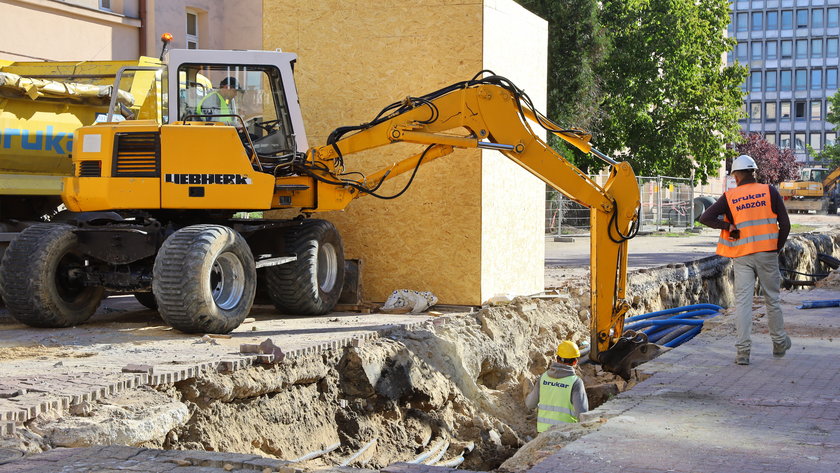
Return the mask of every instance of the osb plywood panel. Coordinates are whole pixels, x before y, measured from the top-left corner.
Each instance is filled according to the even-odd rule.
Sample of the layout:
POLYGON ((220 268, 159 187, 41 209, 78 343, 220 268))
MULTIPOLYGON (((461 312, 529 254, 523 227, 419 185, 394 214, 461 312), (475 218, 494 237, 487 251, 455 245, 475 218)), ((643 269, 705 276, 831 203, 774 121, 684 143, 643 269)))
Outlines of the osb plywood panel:
MULTIPOLYGON (((482 166, 482 299, 485 300, 497 293, 530 294, 542 291, 544 287, 544 259, 545 249, 544 234, 545 184, 530 173, 495 151, 484 151, 482 166)), ((483 47, 485 67, 511 80, 528 94, 538 109, 545 111, 547 70, 547 22, 530 13, 511 0, 487 0, 484 9, 483 47)), ((534 125, 535 131, 543 131, 534 125)))
MULTIPOLYGON (((423 94, 470 77, 483 68, 483 1, 374 1, 370 0, 313 2, 298 0, 264 0, 264 48, 297 52, 296 80, 311 146, 325 143, 327 135, 338 126, 359 124, 371 120, 383 107, 406 96, 423 94)), ((482 221, 485 210, 482 200, 482 157, 478 150, 463 150, 422 167, 408 192, 395 200, 380 200, 369 196, 352 203, 346 212, 335 212, 323 215, 336 224, 343 235, 347 257, 364 259, 363 289, 367 300, 384 300, 394 289, 432 290, 443 304, 479 304, 482 300, 482 221)), ((393 145, 345 158, 349 171, 373 172, 422 149, 406 145, 393 145)), ((409 177, 403 176, 383 186, 378 192, 389 196, 402 189, 409 177)), ((498 231, 510 230, 499 225, 498 231)), ((508 226, 510 219, 499 224, 508 226)))

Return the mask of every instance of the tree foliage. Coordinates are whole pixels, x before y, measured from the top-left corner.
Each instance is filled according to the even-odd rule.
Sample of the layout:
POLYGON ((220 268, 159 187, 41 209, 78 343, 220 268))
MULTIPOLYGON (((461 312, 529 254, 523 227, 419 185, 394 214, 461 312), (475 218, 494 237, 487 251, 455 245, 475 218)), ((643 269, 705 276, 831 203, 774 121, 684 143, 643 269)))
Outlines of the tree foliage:
POLYGON ((695 170, 694 176, 701 181, 717 171, 726 152, 726 144, 737 141, 739 130, 738 120, 742 102, 741 84, 748 73, 742 66, 722 66, 722 57, 734 44, 734 40, 723 35, 729 21, 729 0, 603 0, 600 25, 608 32, 610 47, 606 59, 594 69, 602 79, 605 96, 600 108, 604 114, 597 131, 596 147, 630 162, 639 175, 666 175, 690 177, 695 170))
POLYGON ((735 145, 735 151, 739 154, 746 154, 754 159, 758 167, 755 178, 758 182, 776 185, 783 181, 797 179, 799 175, 799 168, 793 151, 788 148, 782 149, 762 138, 760 134, 754 133, 746 134, 741 132, 742 141, 735 145))
MULTIPOLYGON (((521 5, 548 22, 548 45, 547 116, 562 126, 591 130, 597 116, 602 98, 601 88, 594 69, 603 59, 606 41, 598 20, 598 0, 517 0, 521 5)), ((550 136, 550 144, 562 154, 573 161, 577 161, 583 154, 556 137, 550 136)))
POLYGON ((598 111, 601 98, 600 86, 593 68, 603 59, 606 40, 598 22, 598 2, 594 0, 518 0, 520 4, 548 22, 548 117, 563 125, 589 129, 598 111))
MULTIPOLYGON (((831 170, 840 166, 840 144, 835 143, 834 145, 829 146, 825 146, 819 157, 831 170)), ((826 116, 827 121, 834 124, 840 124, 840 94, 836 93, 828 98, 831 111, 826 116)), ((837 125, 833 128, 837 131, 837 125)))

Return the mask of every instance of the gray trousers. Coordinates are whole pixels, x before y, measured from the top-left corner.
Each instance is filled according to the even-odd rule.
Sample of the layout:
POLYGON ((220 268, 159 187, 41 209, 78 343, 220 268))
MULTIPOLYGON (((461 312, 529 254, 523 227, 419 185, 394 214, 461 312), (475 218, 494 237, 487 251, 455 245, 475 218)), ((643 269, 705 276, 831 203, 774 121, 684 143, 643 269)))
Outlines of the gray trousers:
POLYGON ((739 257, 733 259, 734 269, 734 284, 736 308, 736 320, 737 340, 735 345, 738 351, 749 351, 751 346, 750 336, 752 328, 752 307, 756 276, 763 290, 769 331, 773 343, 782 343, 787 335, 784 329, 783 315, 780 304, 780 293, 781 277, 778 260, 778 254, 774 252, 760 252, 739 257))

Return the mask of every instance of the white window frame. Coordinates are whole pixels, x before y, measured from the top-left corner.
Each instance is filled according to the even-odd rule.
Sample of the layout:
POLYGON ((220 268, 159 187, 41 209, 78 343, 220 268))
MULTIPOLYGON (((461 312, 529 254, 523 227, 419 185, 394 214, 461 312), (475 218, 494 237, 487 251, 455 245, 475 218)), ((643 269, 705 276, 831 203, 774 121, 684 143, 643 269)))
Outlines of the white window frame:
POLYGON ((186 49, 199 49, 200 41, 199 43, 200 36, 199 15, 197 12, 187 10, 186 14, 185 33, 186 49), (188 25, 189 27, 190 16, 195 17, 195 35, 188 34, 188 25), (194 44, 196 46, 194 48, 190 47, 190 44, 194 44))

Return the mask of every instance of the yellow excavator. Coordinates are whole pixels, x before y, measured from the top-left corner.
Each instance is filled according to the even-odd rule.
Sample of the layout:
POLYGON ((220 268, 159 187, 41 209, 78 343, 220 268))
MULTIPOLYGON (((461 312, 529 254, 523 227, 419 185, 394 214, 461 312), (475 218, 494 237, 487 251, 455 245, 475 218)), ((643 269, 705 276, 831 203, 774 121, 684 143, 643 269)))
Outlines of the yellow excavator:
POLYGON ((342 237, 330 222, 309 217, 315 213, 343 209, 357 197, 381 197, 380 184, 401 174, 412 172, 408 185, 421 165, 443 157, 460 147, 497 150, 573 200, 591 209, 591 359, 627 378, 632 367, 656 355, 657 349, 643 334, 625 333, 627 242, 636 233, 640 200, 635 176, 629 164, 615 161, 592 147, 587 133, 559 127, 535 109, 527 95, 508 80, 485 71, 473 78, 421 96, 405 98, 386 107, 366 124, 336 128, 323 146, 308 147, 293 75, 294 53, 258 51, 172 50, 159 70, 134 70, 135 78, 150 73, 164 84, 161 120, 114 120, 115 98, 104 122, 78 129, 74 137, 73 176, 65 179, 62 200, 71 214, 61 222, 29 226, 7 249, 0 272, 0 289, 11 315, 21 322, 37 327, 62 327, 82 323, 94 313, 106 291, 133 292, 174 327, 185 332, 228 333, 239 325, 251 310, 258 284, 281 313, 318 315, 330 312, 339 298, 344 276, 342 237), (425 145, 423 151, 368 176, 345 172, 344 160, 354 153, 400 142, 425 145), (552 149, 531 128, 540 127, 610 164, 610 175, 603 188, 552 149), (298 208, 303 218, 284 220, 234 218, 235 212, 298 208), (208 90, 203 76, 221 90, 208 90))
POLYGON ((819 214, 836 215, 838 207, 840 207, 840 166, 832 171, 825 167, 805 167, 800 170, 800 176, 799 180, 780 182, 779 191, 785 201, 785 206, 789 212, 807 212, 812 210, 819 214))

